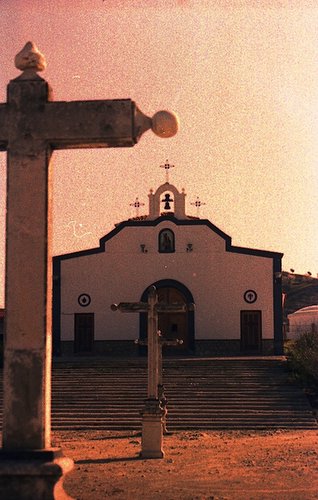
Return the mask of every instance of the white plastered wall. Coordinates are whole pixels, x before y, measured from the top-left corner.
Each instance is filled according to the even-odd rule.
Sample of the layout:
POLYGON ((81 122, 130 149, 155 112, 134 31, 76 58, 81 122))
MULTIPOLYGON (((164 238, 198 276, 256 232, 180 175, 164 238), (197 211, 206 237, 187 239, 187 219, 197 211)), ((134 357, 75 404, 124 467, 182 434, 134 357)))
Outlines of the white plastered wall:
POLYGON ((61 295, 61 340, 74 340, 74 314, 94 312, 95 316, 95 340, 133 340, 139 337, 139 315, 135 313, 129 314, 110 311, 111 303, 139 301, 146 288, 154 282, 165 279, 175 280, 187 287, 192 294, 195 302, 195 339, 240 339, 240 310, 262 310, 262 338, 272 340, 274 327, 273 310, 273 260, 269 258, 230 252, 225 252, 225 240, 205 225, 176 225, 167 219, 156 226, 126 227, 106 243, 106 252, 61 261, 62 288, 61 295), (175 232, 176 252, 169 254, 158 253, 158 234, 164 228, 170 228, 175 232), (253 304, 249 304, 244 301, 244 292, 249 289, 255 290, 259 299, 253 304), (78 303, 78 296, 84 292, 91 296, 91 304, 87 307, 81 307, 78 303), (188 253, 186 249, 188 243, 193 244, 193 251, 188 253), (140 244, 146 245, 147 253, 141 253, 140 244))

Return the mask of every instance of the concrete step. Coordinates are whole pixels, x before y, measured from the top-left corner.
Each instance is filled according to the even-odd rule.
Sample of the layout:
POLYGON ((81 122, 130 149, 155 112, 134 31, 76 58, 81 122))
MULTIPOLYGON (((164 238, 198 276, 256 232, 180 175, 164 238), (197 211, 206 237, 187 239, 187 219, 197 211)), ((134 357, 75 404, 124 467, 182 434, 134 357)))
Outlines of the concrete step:
MULTIPOLYGON (((249 359, 245 358, 207 359, 179 359, 166 358, 164 362, 163 376, 168 405, 167 427, 171 430, 267 429, 317 429, 317 423, 308 401, 300 389, 289 384, 286 369, 286 362, 282 359, 249 359)), ((106 359, 100 360, 83 360, 66 363, 60 362, 54 366, 52 380, 52 429, 57 430, 141 430, 140 412, 146 399, 147 377, 146 362, 144 358, 125 360, 106 359)), ((2 390, 0 396, 0 408, 2 405, 2 390)))

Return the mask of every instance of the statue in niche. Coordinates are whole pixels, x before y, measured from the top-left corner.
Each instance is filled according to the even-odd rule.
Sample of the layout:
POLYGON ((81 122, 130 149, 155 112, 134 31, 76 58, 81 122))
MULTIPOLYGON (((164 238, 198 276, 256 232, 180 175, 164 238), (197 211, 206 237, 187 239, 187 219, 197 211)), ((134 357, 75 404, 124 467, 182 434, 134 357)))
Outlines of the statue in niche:
POLYGON ((175 251, 174 238, 174 232, 169 229, 165 229, 160 232, 159 237, 159 252, 166 253, 174 252, 175 251))

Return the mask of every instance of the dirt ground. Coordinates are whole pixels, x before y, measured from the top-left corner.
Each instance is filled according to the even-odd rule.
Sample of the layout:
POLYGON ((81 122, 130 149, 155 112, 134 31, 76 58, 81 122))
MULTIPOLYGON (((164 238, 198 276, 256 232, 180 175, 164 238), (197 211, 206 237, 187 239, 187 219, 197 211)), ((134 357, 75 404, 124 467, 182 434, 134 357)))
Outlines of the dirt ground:
POLYGON ((229 432, 179 432, 164 437, 164 447, 165 457, 161 459, 140 459, 138 455, 141 447, 141 437, 137 433, 101 432, 58 432, 53 435, 53 446, 61 446, 65 455, 73 459, 75 463, 74 470, 65 477, 64 487, 68 494, 78 500, 101 500, 111 498, 118 500, 204 500, 250 500, 254 499, 289 500, 303 500, 318 499, 318 429, 317 431, 229 432))

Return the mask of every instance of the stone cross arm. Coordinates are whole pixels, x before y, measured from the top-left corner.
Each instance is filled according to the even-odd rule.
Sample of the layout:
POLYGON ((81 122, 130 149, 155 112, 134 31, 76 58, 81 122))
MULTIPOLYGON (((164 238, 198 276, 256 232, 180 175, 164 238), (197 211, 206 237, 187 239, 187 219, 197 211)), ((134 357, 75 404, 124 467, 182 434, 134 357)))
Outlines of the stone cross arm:
POLYGON ((155 307, 156 312, 161 313, 179 313, 186 312, 187 308, 186 304, 180 303, 169 304, 167 303, 157 303, 155 307))
POLYGON ((140 302, 133 303, 131 302, 122 302, 118 304, 112 304, 111 307, 111 311, 115 311, 119 310, 120 312, 129 313, 135 312, 139 313, 144 312, 148 312, 150 308, 148 303, 140 302))
MULTIPOLYGON (((158 334, 159 340, 159 344, 158 342, 159 347, 166 346, 175 346, 184 344, 182 339, 170 340, 166 340, 162 337, 161 333, 159 336, 158 334)), ((137 345, 143 346, 147 346, 148 344, 148 340, 135 339, 134 343, 137 345)))
MULTIPOLYGON (((45 95, 48 89, 45 80, 35 80, 42 87, 41 82, 45 90, 33 101, 27 99, 22 109, 16 110, 14 90, 18 90, 17 85, 21 86, 20 82, 14 80, 10 86, 12 100, 7 104, 0 104, 0 150, 6 150, 9 144, 21 139, 21 124, 25 133, 25 139, 35 139, 39 138, 53 149, 82 148, 89 147, 127 147, 135 145, 143 133, 153 127, 153 121, 158 113, 151 119, 142 113, 131 99, 98 100, 92 101, 49 101, 49 93, 45 95)), ((28 92, 33 89, 29 85, 25 87, 28 92)))
MULTIPOLYGON (((181 303, 175 303, 171 304, 165 303, 160 303, 156 303, 153 307, 154 312, 159 313, 182 313, 188 310, 194 310, 194 303, 187 304, 181 303)), ((150 308, 149 304, 145 302, 122 302, 118 304, 112 304, 111 307, 112 311, 116 311, 118 310, 121 312, 128 313, 135 312, 139 313, 144 312, 149 312, 150 308)))

